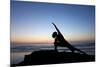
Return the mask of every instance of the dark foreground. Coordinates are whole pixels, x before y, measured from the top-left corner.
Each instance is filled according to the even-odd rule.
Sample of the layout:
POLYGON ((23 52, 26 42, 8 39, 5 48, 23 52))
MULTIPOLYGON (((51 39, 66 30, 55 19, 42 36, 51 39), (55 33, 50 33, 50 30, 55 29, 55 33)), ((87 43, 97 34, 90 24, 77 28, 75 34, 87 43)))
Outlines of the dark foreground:
POLYGON ((95 56, 93 55, 89 55, 76 53, 68 52, 59 52, 52 50, 42 50, 40 51, 36 51, 32 53, 29 55, 25 55, 24 59, 25 60, 19 63, 20 64, 15 64, 11 65, 12 67, 15 66, 21 66, 32 65, 36 65, 49 64, 65 63, 69 63, 80 62, 88 62, 95 61, 95 56))

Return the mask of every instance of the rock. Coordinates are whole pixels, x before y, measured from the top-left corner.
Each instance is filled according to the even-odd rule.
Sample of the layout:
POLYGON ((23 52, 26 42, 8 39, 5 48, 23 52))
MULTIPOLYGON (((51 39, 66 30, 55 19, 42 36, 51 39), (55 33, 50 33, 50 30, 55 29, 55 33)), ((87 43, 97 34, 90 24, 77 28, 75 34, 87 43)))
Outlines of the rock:
POLYGON ((26 55, 25 54, 24 61, 23 61, 18 64, 14 64, 10 66, 20 66, 33 65, 37 65, 50 64, 64 63, 68 63, 81 62, 88 62, 95 61, 95 56, 93 55, 89 55, 77 53, 67 52, 59 52, 52 50, 40 50, 42 51, 37 51, 30 53, 32 54, 26 55))

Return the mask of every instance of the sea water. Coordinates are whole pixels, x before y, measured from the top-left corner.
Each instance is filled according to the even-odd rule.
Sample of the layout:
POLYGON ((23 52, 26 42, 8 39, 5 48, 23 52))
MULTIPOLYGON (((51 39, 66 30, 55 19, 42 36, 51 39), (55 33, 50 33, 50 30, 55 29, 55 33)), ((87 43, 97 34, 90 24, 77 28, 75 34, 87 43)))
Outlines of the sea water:
MULTIPOLYGON (((30 54, 35 51, 44 50, 54 50, 54 45, 52 44, 11 44, 11 52, 10 56, 11 60, 11 64, 15 64, 19 63, 24 60, 24 56, 30 54)), ((72 44, 73 46, 85 52, 90 55, 95 55, 95 43, 83 43, 81 44, 72 44)), ((61 51, 65 51, 70 52, 70 50, 68 48, 64 47, 58 47, 58 49, 61 53, 61 51)))

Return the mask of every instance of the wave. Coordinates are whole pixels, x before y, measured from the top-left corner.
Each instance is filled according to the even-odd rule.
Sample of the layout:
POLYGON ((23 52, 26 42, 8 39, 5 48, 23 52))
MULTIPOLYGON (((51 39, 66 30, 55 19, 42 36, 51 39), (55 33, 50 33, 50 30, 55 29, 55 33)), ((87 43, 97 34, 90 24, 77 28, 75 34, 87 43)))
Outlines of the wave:
MULTIPOLYGON (((26 45, 20 45, 22 44, 18 45, 20 44, 16 45, 11 45, 11 52, 31 52, 41 50, 54 50, 54 46, 53 45, 49 45, 47 44, 48 45, 44 44, 46 45, 40 44, 26 44, 28 45, 24 44, 26 45)), ((91 52, 89 53, 94 52, 95 52, 95 43, 86 43, 88 44, 84 43, 86 44, 73 44, 73 46, 77 48, 86 52, 91 52)), ((69 51, 69 49, 65 47, 59 47, 57 48, 61 51, 65 50, 69 51)))

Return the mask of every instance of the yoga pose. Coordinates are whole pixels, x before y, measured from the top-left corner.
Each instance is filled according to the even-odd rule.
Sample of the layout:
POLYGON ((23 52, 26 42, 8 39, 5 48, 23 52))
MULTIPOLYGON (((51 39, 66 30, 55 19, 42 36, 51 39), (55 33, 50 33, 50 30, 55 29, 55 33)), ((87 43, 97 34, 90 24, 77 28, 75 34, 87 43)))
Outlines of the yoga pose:
POLYGON ((56 29, 57 31, 58 32, 53 32, 52 37, 55 38, 54 44, 56 52, 57 50, 58 45, 59 46, 63 47, 67 47, 68 48, 74 53, 74 51, 77 51, 81 53, 86 54, 86 53, 78 49, 73 46, 68 42, 66 41, 61 33, 57 27, 54 23, 52 23, 56 29))

